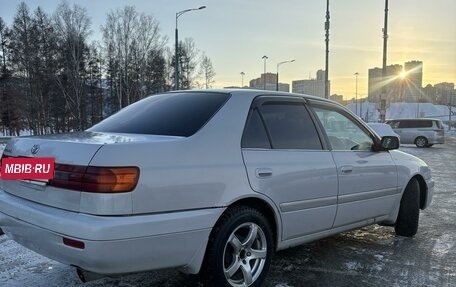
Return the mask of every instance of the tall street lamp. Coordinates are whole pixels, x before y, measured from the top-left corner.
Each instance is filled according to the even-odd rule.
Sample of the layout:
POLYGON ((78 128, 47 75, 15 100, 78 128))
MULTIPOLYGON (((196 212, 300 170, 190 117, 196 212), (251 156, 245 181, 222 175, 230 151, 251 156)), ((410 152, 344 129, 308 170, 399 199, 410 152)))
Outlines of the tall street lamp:
POLYGON ((277 73, 276 75, 277 79, 276 84, 276 91, 280 90, 279 89, 279 69, 280 65, 287 63, 291 63, 295 61, 294 59, 292 60, 290 60, 277 63, 277 73))
POLYGON ((358 116, 358 103, 357 99, 358 95, 358 77, 359 73, 357 72, 354 74, 356 78, 355 98, 355 107, 356 113, 358 116))
POLYGON ((266 90, 266 61, 268 58, 265 54, 262 58, 264 61, 264 72, 263 76, 264 74, 263 81, 263 89, 266 90))
POLYGON ((330 21, 329 0, 327 0, 326 11, 325 32, 325 42, 326 46, 325 53, 325 99, 329 99, 329 48, 329 37, 330 21))
POLYGON ((243 72, 240 73, 241 77, 241 88, 245 87, 244 86, 244 77, 245 73, 243 72))
POLYGON ((206 6, 202 6, 198 8, 196 8, 183 10, 179 12, 176 13, 176 17, 175 19, 176 23, 175 34, 175 90, 179 90, 179 67, 178 48, 178 18, 185 13, 192 11, 200 10, 206 8, 206 6))

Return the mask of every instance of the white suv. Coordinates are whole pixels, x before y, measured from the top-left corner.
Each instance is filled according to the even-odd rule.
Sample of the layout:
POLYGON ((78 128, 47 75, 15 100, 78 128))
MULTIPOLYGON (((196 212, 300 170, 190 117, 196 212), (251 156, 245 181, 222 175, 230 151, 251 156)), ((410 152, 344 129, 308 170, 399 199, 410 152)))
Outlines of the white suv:
POLYGON ((4 180, 0 182, 0 227, 15 241, 45 256, 76 267, 82 280, 89 280, 88 275, 124 273, 171 267, 177 267, 188 273, 202 273, 210 286, 259 286, 266 276, 273 251, 280 250, 345 231, 376 223, 395 225, 396 235, 413 236, 417 231, 420 211, 431 203, 434 185, 429 167, 421 159, 397 150, 399 143, 397 137, 387 135, 381 139, 352 113, 339 104, 316 97, 294 94, 253 90, 183 91, 151 96, 124 109, 84 132, 36 137, 23 137, 10 140, 2 157, 54 157, 56 161, 54 178, 47 182, 28 180, 4 180))

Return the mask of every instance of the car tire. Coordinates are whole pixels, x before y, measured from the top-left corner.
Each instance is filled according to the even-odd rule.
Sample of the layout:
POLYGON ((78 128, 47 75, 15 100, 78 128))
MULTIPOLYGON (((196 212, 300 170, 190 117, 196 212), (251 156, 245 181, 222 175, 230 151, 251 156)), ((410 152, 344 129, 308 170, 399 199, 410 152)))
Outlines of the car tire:
POLYGON ((415 138, 415 143, 418 148, 422 148, 427 147, 428 143, 428 142, 427 138, 426 138, 422 136, 415 138))
POLYGON ((206 286, 260 286, 267 274, 270 264, 273 247, 272 231, 269 224, 264 215, 254 208, 243 206, 229 208, 221 217, 212 231, 209 240, 203 267, 202 273, 206 286))
POLYGON ((409 237, 413 237, 417 233, 419 222, 420 200, 420 189, 418 181, 414 177, 408 184, 405 190, 400 203, 400 207, 398 215, 395 226, 396 235, 404 236, 409 237))

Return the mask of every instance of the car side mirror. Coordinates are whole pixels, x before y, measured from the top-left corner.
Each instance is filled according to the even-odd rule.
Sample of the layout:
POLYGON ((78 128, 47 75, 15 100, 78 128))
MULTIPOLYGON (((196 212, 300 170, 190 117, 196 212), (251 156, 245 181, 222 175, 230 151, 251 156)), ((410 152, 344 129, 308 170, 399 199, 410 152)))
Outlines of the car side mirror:
POLYGON ((399 139, 398 137, 394 136, 383 136, 381 139, 380 146, 382 150, 389 150, 398 149, 400 144, 399 139))

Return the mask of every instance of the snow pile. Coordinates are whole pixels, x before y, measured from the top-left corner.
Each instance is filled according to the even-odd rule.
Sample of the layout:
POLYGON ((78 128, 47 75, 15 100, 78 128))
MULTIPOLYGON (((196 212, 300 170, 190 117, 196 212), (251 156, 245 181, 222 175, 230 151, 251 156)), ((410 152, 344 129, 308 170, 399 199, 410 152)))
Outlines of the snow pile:
MULTIPOLYGON (((429 103, 390 103, 386 111, 386 119, 407 118, 435 118, 440 119, 445 122, 447 122, 449 117, 449 110, 448 106, 442 105, 436 105, 429 103)), ((361 118, 367 122, 377 122, 379 117, 378 104, 366 101, 357 104, 357 113, 361 118)), ((346 107, 356 114, 356 103, 351 103, 346 107)))

